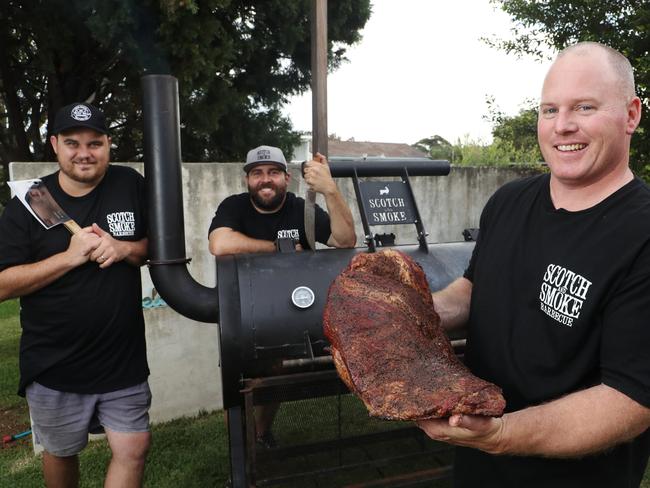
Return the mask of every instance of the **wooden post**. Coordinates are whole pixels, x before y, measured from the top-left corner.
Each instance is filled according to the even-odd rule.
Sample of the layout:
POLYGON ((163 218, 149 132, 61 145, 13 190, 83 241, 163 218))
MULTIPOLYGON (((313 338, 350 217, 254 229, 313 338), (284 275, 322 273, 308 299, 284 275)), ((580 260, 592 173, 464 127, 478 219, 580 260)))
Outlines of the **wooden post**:
POLYGON ((319 152, 327 157, 328 151, 327 102, 327 75, 328 61, 327 14, 327 0, 312 0, 311 43, 311 68, 312 108, 312 154, 319 152))

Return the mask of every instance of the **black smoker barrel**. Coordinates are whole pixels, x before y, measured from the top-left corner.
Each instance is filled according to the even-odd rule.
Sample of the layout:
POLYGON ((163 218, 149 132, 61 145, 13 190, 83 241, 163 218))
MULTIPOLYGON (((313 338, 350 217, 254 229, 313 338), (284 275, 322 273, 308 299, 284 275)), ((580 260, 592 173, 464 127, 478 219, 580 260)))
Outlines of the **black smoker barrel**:
MULTIPOLYGON (((367 252, 365 248, 286 253, 229 256, 217 259, 217 288, 209 288, 197 283, 188 272, 185 248, 181 170, 180 133, 177 79, 166 75, 149 75, 142 78, 145 146, 145 169, 148 195, 150 272, 154 285, 164 300, 176 311, 195 320, 219 323, 223 402, 228 414, 232 486, 236 488, 271 484, 255 478, 256 453, 252 417, 255 395, 256 377, 273 376, 272 371, 262 371, 271 362, 298 360, 310 364, 326 364, 327 370, 301 374, 302 386, 312 381, 314 387, 301 389, 292 399, 329 395, 325 391, 313 392, 320 386, 318 373, 323 372, 338 383, 332 364, 319 359, 328 358, 327 344, 322 331, 322 314, 330 284, 356 253, 367 252), (298 287, 313 293, 313 303, 297 302, 291 298, 298 287)), ((397 246, 399 250, 411 255, 424 269, 432 290, 441 289, 464 272, 474 244, 469 242, 425 245, 397 246)), ((449 171, 449 163, 440 161, 363 160, 359 161, 331 161, 333 176, 397 176, 405 171, 410 175, 446 175, 449 171)), ((295 387, 295 382, 285 379, 286 385, 295 387)), ((288 377, 282 373, 277 379, 288 377)))
MULTIPOLYGON (((270 359, 311 358, 329 355, 324 349, 328 344, 323 334, 322 315, 331 281, 346 267, 353 256, 365 249, 342 250, 298 253, 246 255, 222 257, 217 260, 217 271, 219 287, 219 312, 222 384, 224 407, 242 406, 241 379, 254 377, 260 370, 259 364, 270 359), (305 309, 292 303, 292 293, 299 287, 308 287, 314 294, 313 304, 305 309)), ((410 255, 424 268, 431 290, 439 290, 463 273, 472 251, 473 243, 460 242, 432 245, 428 254, 420 253, 418 246, 399 246, 395 248, 410 255)))
MULTIPOLYGON (((347 392, 336 376, 332 364, 320 360, 329 358, 328 344, 323 333, 322 316, 330 284, 347 265, 352 257, 366 249, 342 249, 307 252, 227 256, 217 259, 217 278, 218 282, 221 372, 224 407, 228 413, 230 462, 233 487, 266 486, 302 486, 288 483, 305 476, 304 468, 288 468, 290 473, 276 476, 267 467, 284 465, 283 458, 293 459, 305 452, 341 452, 342 459, 349 456, 346 446, 372 446, 363 449, 373 453, 382 442, 403 442, 408 436, 421 447, 394 455, 371 461, 379 464, 400 463, 407 457, 428 459, 428 469, 417 471, 427 480, 448 476, 450 466, 434 461, 440 448, 433 445, 415 427, 406 427, 399 432, 393 431, 349 435, 344 432, 334 439, 324 439, 318 447, 300 438, 276 451, 257 452, 253 412, 257 405, 278 404, 290 405, 318 397, 339 397, 347 392), (292 299, 293 291, 305 286, 313 292, 313 303, 306 308, 296 305, 292 299), (270 369, 269 365, 290 362, 296 359, 304 361, 306 368, 291 371, 270 369)), ((431 245, 427 254, 417 245, 395 247, 414 258, 424 269, 432 292, 441 289, 463 273, 471 255, 473 243, 459 242, 431 245)), ((350 463, 340 462, 332 466, 316 461, 308 477, 316 479, 335 469, 352 469, 350 463)), ((326 431, 333 420, 322 415, 319 420, 326 431)), ((340 413, 338 423, 349 424, 340 413)), ((411 486, 404 484, 386 484, 380 486, 411 486)), ((311 424, 306 429, 319 428, 311 424)), ((293 425, 292 430, 303 428, 293 425)))

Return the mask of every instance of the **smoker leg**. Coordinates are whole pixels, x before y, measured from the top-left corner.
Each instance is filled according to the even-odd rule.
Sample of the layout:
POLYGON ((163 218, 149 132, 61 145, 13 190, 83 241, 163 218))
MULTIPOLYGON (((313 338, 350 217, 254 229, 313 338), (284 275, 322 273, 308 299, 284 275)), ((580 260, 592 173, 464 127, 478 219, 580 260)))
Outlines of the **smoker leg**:
POLYGON ((246 448, 244 424, 242 416, 243 411, 242 407, 231 407, 227 409, 230 455, 230 465, 232 488, 248 488, 248 483, 246 477, 246 448))
POLYGON ((253 395, 251 389, 247 389, 244 395, 244 407, 245 419, 246 443, 249 448, 248 453, 246 469, 246 474, 252 485, 255 485, 256 480, 255 478, 257 469, 256 468, 256 446, 255 417, 255 413, 253 405, 253 395))

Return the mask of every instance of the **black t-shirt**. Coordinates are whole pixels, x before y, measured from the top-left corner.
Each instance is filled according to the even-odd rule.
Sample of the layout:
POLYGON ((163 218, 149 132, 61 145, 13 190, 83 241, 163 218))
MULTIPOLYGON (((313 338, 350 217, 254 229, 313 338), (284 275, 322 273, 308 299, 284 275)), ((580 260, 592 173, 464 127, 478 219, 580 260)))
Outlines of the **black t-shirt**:
MULTIPOLYGON (((252 238, 273 241, 279 238, 291 238, 299 240, 303 249, 310 249, 306 239, 304 228, 304 199, 297 197, 292 192, 287 192, 285 203, 280 210, 274 213, 264 214, 257 211, 251 201, 248 193, 243 193, 227 197, 218 207, 209 229, 209 233, 220 227, 228 227, 245 235, 252 238)), ((326 245, 331 233, 329 215, 316 204, 315 209, 315 240, 326 245)))
MULTIPOLYGON (((94 262, 88 262, 68 272, 50 284, 33 293, 20 298, 22 333, 20 347, 20 395, 31 381, 36 381, 55 390, 80 393, 103 393, 135 385, 145 380, 148 375, 141 297, 140 269, 121 261, 103 270, 94 262)), ((111 165, 99 185, 86 196, 72 198, 62 190, 58 182, 58 172, 44 177, 43 181, 61 208, 82 227, 96 223, 118 240, 136 241, 146 237, 144 178, 130 168, 111 165)), ((16 265, 35 263, 68 249, 71 235, 62 224, 46 231, 16 198, 12 198, 0 219, 0 271, 16 265)))
MULTIPOLYGON (((554 208, 550 196, 548 174, 509 183, 496 192, 486 205, 481 217, 478 241, 465 276, 473 282, 466 356, 466 363, 476 375, 502 387, 509 412, 555 399, 569 393, 603 383, 650 407, 650 327, 647 320, 650 307, 650 189, 637 178, 600 203, 586 210, 574 212, 554 208)), ((467 449, 458 449, 456 467, 457 486, 542 487, 618 487, 637 486, 643 474, 650 450, 650 438, 647 432, 634 441, 601 454, 577 460, 565 460, 522 457, 494 456, 467 449)))

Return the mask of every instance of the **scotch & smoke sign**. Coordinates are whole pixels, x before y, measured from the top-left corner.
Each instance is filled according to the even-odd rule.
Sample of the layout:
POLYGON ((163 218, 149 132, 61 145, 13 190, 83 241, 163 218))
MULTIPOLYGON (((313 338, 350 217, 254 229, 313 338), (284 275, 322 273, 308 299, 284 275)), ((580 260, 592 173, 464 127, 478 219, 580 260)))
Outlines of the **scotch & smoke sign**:
POLYGON ((364 203, 368 224, 372 226, 379 225, 406 224, 415 223, 415 215, 413 202, 406 183, 399 181, 380 182, 374 181, 364 181, 359 183, 364 203))

